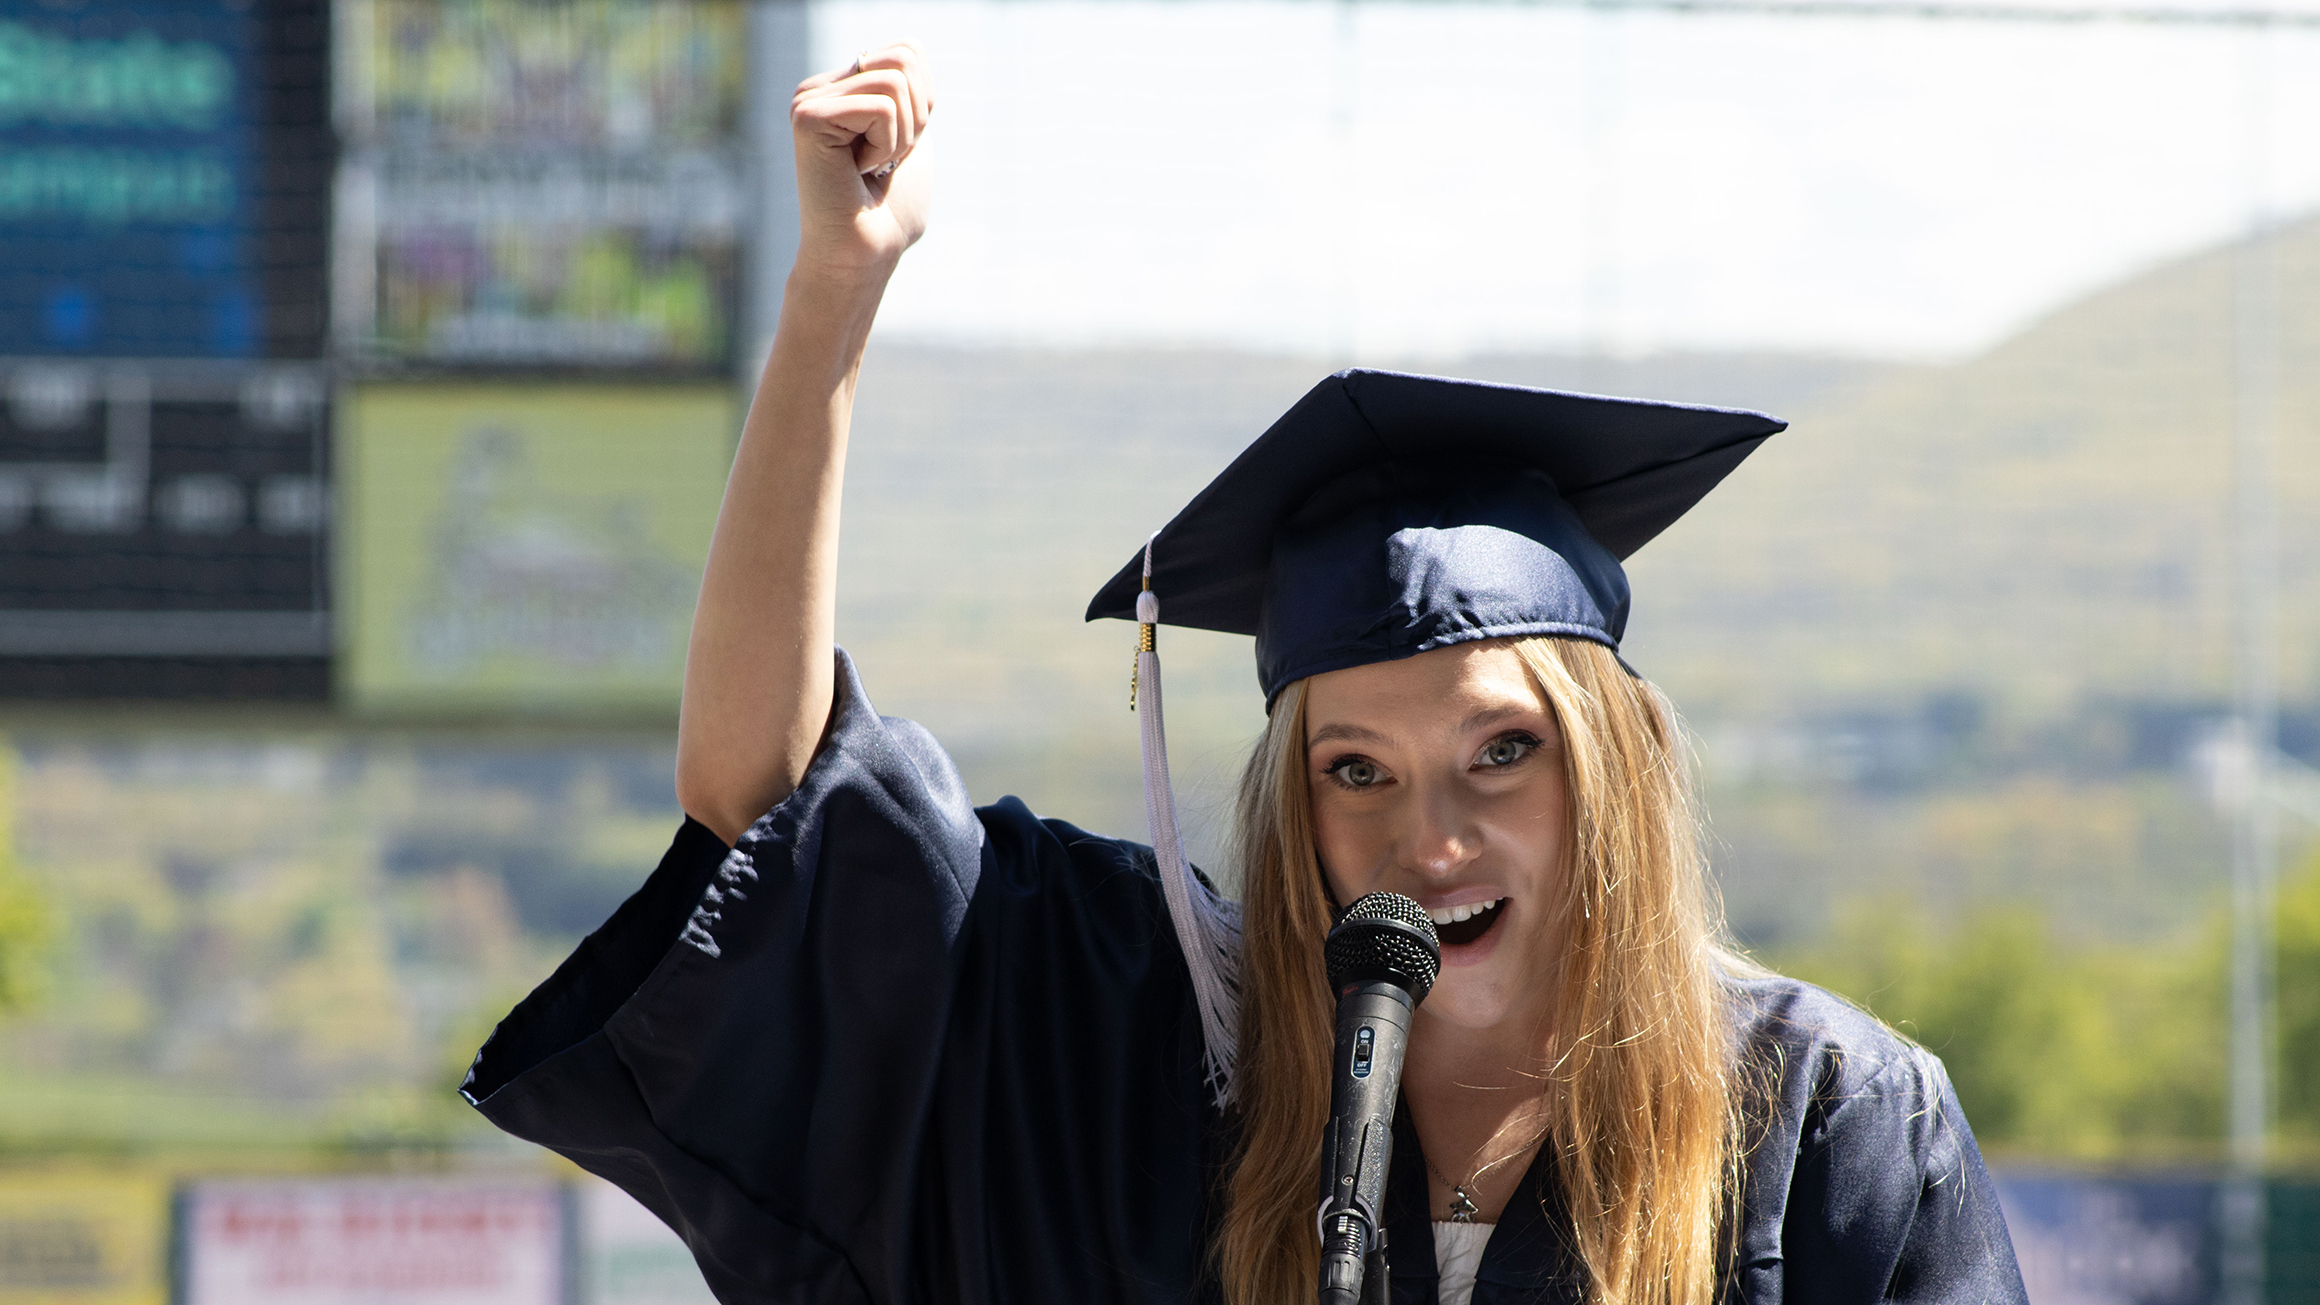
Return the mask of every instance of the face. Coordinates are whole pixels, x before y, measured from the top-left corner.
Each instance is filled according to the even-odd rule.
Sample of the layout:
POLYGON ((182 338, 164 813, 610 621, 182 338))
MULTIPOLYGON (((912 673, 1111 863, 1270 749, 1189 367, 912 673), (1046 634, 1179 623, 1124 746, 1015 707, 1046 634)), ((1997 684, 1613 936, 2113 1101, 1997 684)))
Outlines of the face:
POLYGON ((1545 1009, 1546 979, 1558 945, 1556 904, 1562 900, 1568 800, 1561 735, 1551 709, 1511 646, 1480 641, 1319 675, 1306 688, 1306 738, 1313 823, 1326 880, 1340 905, 1377 890, 1409 895, 1429 911, 1442 938, 1442 974, 1418 1015, 1477 1030, 1537 1016, 1545 1009))

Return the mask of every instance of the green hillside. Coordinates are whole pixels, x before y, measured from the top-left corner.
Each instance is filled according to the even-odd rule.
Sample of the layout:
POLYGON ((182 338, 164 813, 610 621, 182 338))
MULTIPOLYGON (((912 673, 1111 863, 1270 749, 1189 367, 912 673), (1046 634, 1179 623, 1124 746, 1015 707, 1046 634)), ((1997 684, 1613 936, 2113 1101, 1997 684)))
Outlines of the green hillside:
MULTIPOLYGON (((2228 692, 2231 445, 2234 415, 2232 249, 2182 259, 2060 309, 1989 352, 1959 365, 1892 377, 1843 403, 1806 409, 1686 523, 1636 559, 1638 657, 1693 702, 1776 714, 1936 684, 1976 692, 2018 709, 2052 714, 2089 695, 2222 697, 2228 692)), ((2285 693, 2308 702, 2320 686, 2320 367, 2320 223, 2303 222, 2275 238, 2281 305, 2280 475, 2285 693)))

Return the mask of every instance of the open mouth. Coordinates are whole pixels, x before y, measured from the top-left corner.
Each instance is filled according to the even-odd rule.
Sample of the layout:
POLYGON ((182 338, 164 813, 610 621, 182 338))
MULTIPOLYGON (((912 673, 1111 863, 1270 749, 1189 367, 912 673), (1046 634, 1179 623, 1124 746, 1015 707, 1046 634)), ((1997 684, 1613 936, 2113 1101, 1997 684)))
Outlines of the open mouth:
POLYGON ((1495 925, 1502 913, 1499 909, 1507 899, 1501 899, 1427 912, 1435 925, 1441 945, 1446 948, 1476 942, 1495 925))

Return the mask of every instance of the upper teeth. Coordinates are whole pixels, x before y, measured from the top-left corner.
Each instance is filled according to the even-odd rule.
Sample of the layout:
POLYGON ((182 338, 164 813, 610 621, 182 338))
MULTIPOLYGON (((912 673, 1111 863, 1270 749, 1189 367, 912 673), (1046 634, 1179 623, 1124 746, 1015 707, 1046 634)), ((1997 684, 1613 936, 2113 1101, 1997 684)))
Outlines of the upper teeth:
POLYGON ((1437 927, 1467 920, 1474 916, 1493 909, 1506 899, 1501 898, 1485 902, 1427 911, 1430 918, 1437 927))

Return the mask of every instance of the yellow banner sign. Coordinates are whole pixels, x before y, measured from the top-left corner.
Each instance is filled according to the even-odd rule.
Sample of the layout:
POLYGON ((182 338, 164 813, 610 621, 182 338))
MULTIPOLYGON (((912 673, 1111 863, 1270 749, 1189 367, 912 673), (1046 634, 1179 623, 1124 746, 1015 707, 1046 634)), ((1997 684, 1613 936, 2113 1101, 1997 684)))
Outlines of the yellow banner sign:
POLYGON ((690 618, 739 422, 733 394, 727 386, 542 385, 358 386, 342 403, 340 430, 339 690, 352 708, 385 712, 674 713, 690 618))
POLYGON ((159 1176, 80 1171, 0 1170, 0 1305, 162 1305, 166 1297, 166 1254, 170 1186, 159 1176))

